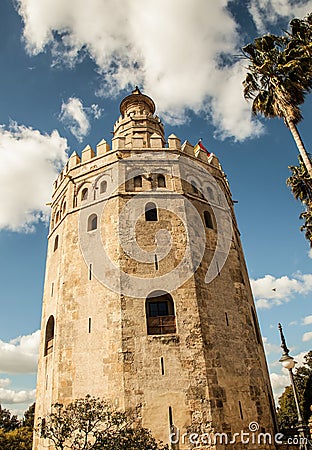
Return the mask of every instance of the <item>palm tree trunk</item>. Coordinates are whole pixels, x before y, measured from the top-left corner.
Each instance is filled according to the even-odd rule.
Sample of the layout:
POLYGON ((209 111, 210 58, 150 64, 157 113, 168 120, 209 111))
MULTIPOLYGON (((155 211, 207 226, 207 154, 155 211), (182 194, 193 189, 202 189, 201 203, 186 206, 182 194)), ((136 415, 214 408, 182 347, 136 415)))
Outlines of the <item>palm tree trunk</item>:
POLYGON ((292 134, 300 154, 302 158, 304 164, 311 178, 312 178, 312 165, 305 147, 297 128, 295 124, 292 119, 285 118, 285 122, 287 126, 292 134))

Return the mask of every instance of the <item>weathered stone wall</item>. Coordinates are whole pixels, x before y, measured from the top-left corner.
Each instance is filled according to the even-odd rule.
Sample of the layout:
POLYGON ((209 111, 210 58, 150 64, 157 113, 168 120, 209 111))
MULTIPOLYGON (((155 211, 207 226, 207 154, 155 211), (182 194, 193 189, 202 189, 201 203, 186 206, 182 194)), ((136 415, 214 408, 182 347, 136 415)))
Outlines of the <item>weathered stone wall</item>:
MULTIPOLYGON (((191 145, 186 142, 182 147, 179 139, 172 135, 168 139, 170 148, 164 148, 161 124, 148 111, 142 124, 124 117, 116 124, 115 149, 111 151, 105 140, 99 144, 96 155, 89 146, 83 151, 82 160, 74 153, 57 180, 53 197, 42 316, 42 332, 37 386, 36 418, 49 414, 52 403, 70 401, 88 394, 109 399, 114 406, 122 408, 140 405, 142 424, 150 429, 157 438, 168 442, 171 413, 173 429, 185 433, 226 433, 229 439, 242 430, 248 432, 250 422, 257 422, 260 432, 274 434, 274 415, 271 390, 263 348, 228 184, 217 159, 204 153, 198 153, 196 159, 191 145), (153 292, 153 279, 174 272, 190 246, 204 247, 202 262, 189 279, 181 281, 170 293, 173 298, 177 333, 158 335, 147 335, 146 297, 125 295, 128 281, 122 276, 116 278, 113 266, 99 275, 95 270, 101 263, 101 246, 117 269, 148 281, 153 292), (213 210, 219 202, 209 190, 206 197, 192 188, 192 180, 185 180, 179 170, 181 157, 194 161, 210 173, 224 194, 232 215, 233 230, 228 257, 214 279, 208 285, 204 279, 219 241, 213 210), (120 239, 133 243, 132 228, 139 247, 148 252, 156 251, 155 237, 160 230, 166 229, 171 235, 170 252, 156 263, 134 260, 120 244, 120 239), (135 155, 146 160, 146 174, 142 179, 142 187, 135 188, 132 177, 115 191, 102 194, 97 182, 99 178, 107 180, 108 185, 116 174, 121 177, 127 172, 129 157, 135 155), (50 315, 56 319, 52 351, 45 355, 46 326, 50 315), (150 173, 149 163, 153 157, 157 168, 169 167, 165 172, 166 187, 157 188, 157 173, 150 173), (132 121, 134 127, 149 128, 141 149, 137 149, 136 134, 128 136, 132 121), (144 208, 148 201, 157 203, 158 221, 145 221, 144 208), (190 244, 188 237, 196 224, 190 205, 198 212, 204 232, 204 243, 200 233, 194 235, 190 244), (95 232, 86 233, 87 222, 92 212, 97 212, 101 241, 95 232), (144 196, 140 202, 124 215, 125 206, 140 194, 144 196), (111 291, 102 281, 114 277, 119 290, 111 291), (205 210, 211 213, 213 228, 205 226, 205 210), (81 236, 84 232, 88 246, 83 254, 81 236), (87 198, 83 198, 84 189, 88 189, 87 198), (59 244, 55 250, 56 235, 59 244)), ((47 444, 35 438, 34 450, 43 450, 47 444)), ((242 449, 248 447, 238 441, 225 448, 242 449)), ((187 439, 178 445, 181 450, 191 447, 187 439)), ((223 449, 223 444, 205 447, 223 449)), ((276 448, 272 445, 264 444, 261 448, 276 448)), ((249 443, 248 448, 260 448, 249 443)), ((161 289, 168 291, 165 283, 161 289)))

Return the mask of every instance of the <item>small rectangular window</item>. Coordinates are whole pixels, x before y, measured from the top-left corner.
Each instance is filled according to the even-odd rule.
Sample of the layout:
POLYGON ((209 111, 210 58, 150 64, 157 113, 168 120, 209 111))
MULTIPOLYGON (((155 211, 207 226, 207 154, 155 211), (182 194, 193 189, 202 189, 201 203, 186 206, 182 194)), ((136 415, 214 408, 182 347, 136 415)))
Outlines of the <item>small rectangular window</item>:
POLYGON ((51 297, 53 297, 54 289, 54 282, 52 282, 51 287, 51 297))
POLYGON ((90 264, 89 267, 89 280, 93 279, 92 278, 92 264, 90 264))
POLYGON ((91 318, 89 318, 88 321, 88 332, 91 333, 91 318))

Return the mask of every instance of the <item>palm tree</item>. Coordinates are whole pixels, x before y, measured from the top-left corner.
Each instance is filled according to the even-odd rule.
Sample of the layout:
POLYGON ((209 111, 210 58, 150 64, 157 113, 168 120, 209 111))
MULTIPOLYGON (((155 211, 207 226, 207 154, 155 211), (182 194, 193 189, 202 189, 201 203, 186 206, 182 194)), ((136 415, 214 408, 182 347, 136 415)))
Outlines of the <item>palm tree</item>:
POLYGON ((303 219, 305 221, 303 226, 301 226, 301 231, 305 231, 305 235, 312 248, 312 212, 311 208, 312 202, 312 179, 309 174, 300 156, 299 157, 299 166, 289 166, 290 171, 291 169, 292 174, 286 181, 287 184, 291 189, 295 199, 299 200, 306 206, 306 210, 300 214, 300 219, 303 219))
MULTIPOLYGON (((299 45, 300 37, 303 32, 296 21, 293 25, 295 36, 290 33, 284 36, 278 36, 270 34, 255 39, 253 43, 249 44, 243 48, 244 57, 249 61, 247 75, 243 82, 245 99, 252 100, 252 113, 261 114, 268 118, 281 117, 293 136, 303 161, 312 178, 312 165, 296 125, 302 120, 302 116, 299 105, 304 103, 305 95, 312 90, 312 68, 311 57, 307 57, 307 52, 311 50, 311 42, 299 45), (301 34, 297 31, 299 27, 301 34)), ((311 39, 311 35, 306 39, 311 39)), ((311 32, 311 24, 309 28, 311 32)))

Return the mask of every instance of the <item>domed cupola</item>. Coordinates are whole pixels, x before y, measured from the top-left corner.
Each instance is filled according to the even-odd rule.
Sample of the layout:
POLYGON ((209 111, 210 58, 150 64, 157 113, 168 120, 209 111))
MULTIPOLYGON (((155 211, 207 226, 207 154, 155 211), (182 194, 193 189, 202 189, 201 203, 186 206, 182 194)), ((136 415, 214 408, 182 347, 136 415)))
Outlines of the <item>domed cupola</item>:
POLYGON ((165 147, 164 129, 163 125, 157 115, 154 115, 156 108, 155 104, 151 98, 144 94, 143 95, 137 86, 136 87, 131 94, 123 99, 120 105, 120 109, 121 115, 114 126, 114 138, 125 137, 125 148, 133 148, 132 142, 141 142, 143 148, 151 148, 150 137, 155 134, 161 137, 161 138, 165 147))

